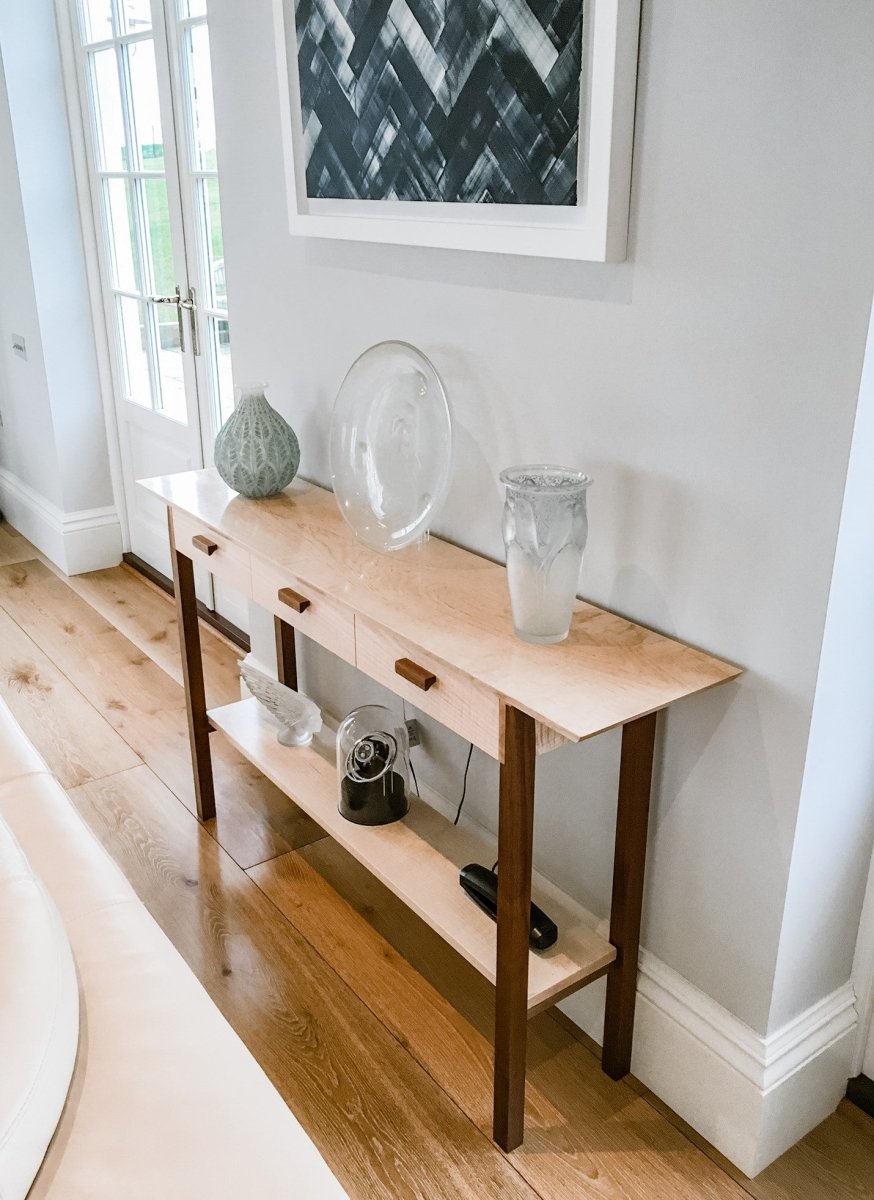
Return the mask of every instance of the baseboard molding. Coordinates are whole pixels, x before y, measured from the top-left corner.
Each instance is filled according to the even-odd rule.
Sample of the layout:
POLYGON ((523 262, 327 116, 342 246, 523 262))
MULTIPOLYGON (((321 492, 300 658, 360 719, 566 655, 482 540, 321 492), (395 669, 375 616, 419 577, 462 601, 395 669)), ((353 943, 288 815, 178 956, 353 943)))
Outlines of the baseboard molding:
MULTIPOLYGON (((748 1176, 754 1176, 834 1111, 844 1094, 852 1061, 857 1018, 853 985, 849 982, 768 1037, 762 1037, 650 953, 641 953, 632 1073, 748 1176)), ((562 1011, 600 1044, 602 1039, 604 984, 598 982, 560 1004, 562 1011)))
POLYGON ((65 512, 6 469, 0 467, 0 508, 9 522, 67 575, 75 575, 116 565, 121 561, 123 548, 121 527, 117 511, 111 507, 65 512))

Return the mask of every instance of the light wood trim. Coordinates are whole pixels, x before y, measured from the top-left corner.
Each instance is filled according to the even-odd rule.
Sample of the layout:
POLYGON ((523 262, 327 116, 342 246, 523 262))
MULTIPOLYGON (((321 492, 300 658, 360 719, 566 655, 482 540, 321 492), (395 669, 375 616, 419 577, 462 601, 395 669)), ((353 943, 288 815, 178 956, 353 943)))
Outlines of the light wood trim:
MULTIPOLYGON (((494 840, 486 834, 453 825, 429 804, 413 798, 409 815, 404 821, 379 828, 358 827, 341 817, 337 808, 337 777, 332 734, 326 730, 312 746, 292 749, 278 745, 275 729, 256 700, 250 699, 210 711, 210 717, 226 738, 286 794, 492 983, 496 980, 496 925, 465 896, 457 881, 460 867, 474 861, 491 864, 497 856, 494 840)), ((536 902, 555 919, 560 931, 558 943, 547 952, 530 954, 527 1011, 539 1010, 552 998, 599 975, 613 960, 616 951, 596 930, 596 918, 550 883, 535 874, 533 892, 536 902)))
POLYGON ((213 469, 162 477, 142 483, 148 491, 256 557, 296 577, 305 596, 314 588, 337 600, 356 615, 393 631, 411 647, 425 647, 434 659, 459 672, 568 740, 579 741, 672 704, 677 700, 735 678, 741 670, 689 646, 582 601, 576 602, 569 639, 556 646, 530 646, 513 634, 505 568, 437 538, 389 555, 378 555, 356 541, 340 513, 333 494, 299 479, 279 497, 256 501, 234 495, 213 469))
POLYGON ((207 571, 248 596, 252 594, 251 559, 248 549, 235 540, 213 530, 208 524, 182 511, 172 509, 176 539, 175 544, 177 552, 195 561, 198 568, 207 571))
POLYGON ((538 756, 548 753, 560 746, 570 744, 569 739, 557 731, 538 721, 535 731, 536 752, 538 756))
POLYGON ((501 760, 503 755, 500 699, 495 693, 467 674, 439 660, 423 646, 412 645, 381 625, 356 617, 355 624, 356 664, 360 670, 477 746, 492 757, 501 760))
POLYGON ((253 559, 251 565, 252 597, 256 603, 274 614, 276 618, 300 631, 304 635, 351 664, 355 664, 355 634, 353 613, 341 602, 314 587, 306 587, 296 575, 286 569, 253 559), (284 595, 299 597, 302 602, 300 609, 284 600, 284 595))

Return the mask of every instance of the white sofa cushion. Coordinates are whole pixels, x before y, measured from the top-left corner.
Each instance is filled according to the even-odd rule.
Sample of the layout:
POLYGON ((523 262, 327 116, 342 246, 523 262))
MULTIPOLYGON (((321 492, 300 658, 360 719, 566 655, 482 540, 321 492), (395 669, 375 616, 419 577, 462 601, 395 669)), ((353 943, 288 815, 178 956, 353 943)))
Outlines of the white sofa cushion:
POLYGON ((82 1015, 79 1054, 68 1103, 28 1200, 190 1200, 195 1197, 225 1200, 342 1200, 345 1193, 290 1110, 62 792, 51 778, 35 776, 0 787, 0 809, 53 896, 67 928, 79 974, 82 1015))
POLYGON ((0 700, 0 784, 25 775, 49 770, 20 727, 5 703, 0 700))
POLYGON ((71 1081, 78 1042, 79 1020, 78 991, 74 962, 67 935, 57 911, 5 822, 0 818, 0 1200, 23 1200, 29 1191, 60 1118, 71 1081))

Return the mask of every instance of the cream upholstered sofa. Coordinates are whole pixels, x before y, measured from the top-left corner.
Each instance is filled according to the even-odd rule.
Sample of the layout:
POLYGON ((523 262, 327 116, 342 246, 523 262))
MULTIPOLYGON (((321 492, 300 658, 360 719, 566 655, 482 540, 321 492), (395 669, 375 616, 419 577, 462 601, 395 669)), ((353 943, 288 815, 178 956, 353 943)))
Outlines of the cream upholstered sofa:
POLYGON ((4 705, 0 701, 0 1200, 228 1200, 339 1200, 346 1195, 289 1109, 57 784, 4 705))

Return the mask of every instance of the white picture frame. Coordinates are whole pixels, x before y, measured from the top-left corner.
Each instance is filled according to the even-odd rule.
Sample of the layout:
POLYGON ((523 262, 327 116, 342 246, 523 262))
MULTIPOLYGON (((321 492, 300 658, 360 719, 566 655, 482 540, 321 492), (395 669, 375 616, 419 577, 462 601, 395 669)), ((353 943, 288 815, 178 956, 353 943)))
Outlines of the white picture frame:
POLYGON ((602 262, 626 259, 640 15, 640 0, 585 0, 578 178, 579 198, 577 206, 445 203, 426 201, 315 199, 307 197, 293 0, 273 0, 283 149, 291 234, 313 237, 602 262))

